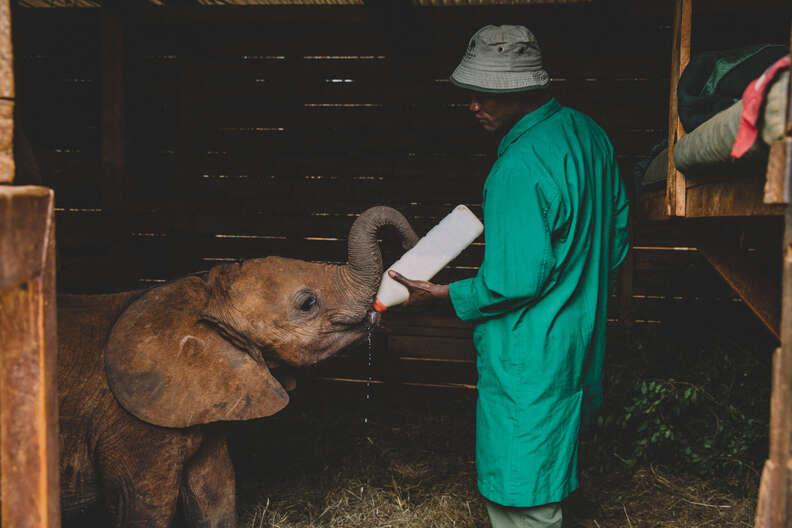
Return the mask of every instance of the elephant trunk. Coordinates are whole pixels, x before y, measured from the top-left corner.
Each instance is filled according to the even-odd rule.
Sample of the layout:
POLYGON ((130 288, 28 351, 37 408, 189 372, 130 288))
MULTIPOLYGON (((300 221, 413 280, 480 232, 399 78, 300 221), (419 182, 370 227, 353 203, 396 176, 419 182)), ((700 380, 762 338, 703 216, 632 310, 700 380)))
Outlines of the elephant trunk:
POLYGON ((365 297, 365 302, 371 302, 379 284, 383 270, 382 257, 378 242, 378 233, 383 226, 390 226, 396 229, 400 237, 405 250, 409 249, 415 245, 419 238, 401 213, 392 208, 384 206, 378 206, 367 209, 359 216, 351 227, 348 239, 348 262, 347 269, 350 279, 356 284, 359 294, 365 297))

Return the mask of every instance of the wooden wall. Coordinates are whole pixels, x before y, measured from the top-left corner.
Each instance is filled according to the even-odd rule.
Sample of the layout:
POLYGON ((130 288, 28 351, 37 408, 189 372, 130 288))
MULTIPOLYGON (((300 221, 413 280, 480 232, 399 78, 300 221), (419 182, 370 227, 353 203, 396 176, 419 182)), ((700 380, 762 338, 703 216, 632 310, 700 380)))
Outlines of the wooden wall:
MULTIPOLYGON (((480 192, 498 142, 481 131, 467 109, 466 96, 447 81, 470 35, 484 23, 529 25, 539 40, 558 100, 591 115, 612 137, 626 182, 631 180, 632 164, 662 136, 666 121, 672 6, 621 0, 583 5, 399 9, 395 7, 157 8, 115 13, 94 9, 16 9, 14 17, 20 125, 32 144, 45 182, 56 190, 60 292, 105 292, 153 285, 224 261, 275 254, 313 260, 342 262, 346 257, 345 236, 356 214, 375 204, 393 205, 408 216, 420 234, 458 203, 466 203, 480 214, 480 192), (123 123, 123 173, 115 173, 103 161, 102 100, 108 100, 108 81, 122 83, 123 107, 114 108, 123 123), (123 79, 113 78, 104 51, 113 46, 123 50, 123 79)), ((423 382, 475 383, 470 330, 447 313, 394 315, 385 321, 389 372, 409 372, 423 382)), ((636 240, 635 323, 655 325, 684 302, 703 298, 739 304, 694 250, 666 251, 636 240)), ((484 252, 481 240, 437 277, 447 282, 474 274, 484 252)), ((737 23, 735 11, 717 13, 712 34, 737 23)), ((347 377, 356 370, 341 359, 327 376, 347 377)), ((396 258, 396 246, 386 240, 386 260, 396 258)), ((743 27, 761 23, 741 17, 743 27)))

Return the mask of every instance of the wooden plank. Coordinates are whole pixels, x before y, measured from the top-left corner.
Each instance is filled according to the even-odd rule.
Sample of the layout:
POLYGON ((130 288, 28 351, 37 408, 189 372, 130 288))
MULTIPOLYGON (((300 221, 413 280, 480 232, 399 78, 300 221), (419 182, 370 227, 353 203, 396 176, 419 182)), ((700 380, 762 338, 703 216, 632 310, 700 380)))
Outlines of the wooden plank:
MULTIPOLYGON (((58 293, 104 293, 122 291, 130 289, 129 282, 120 280, 112 267, 112 261, 105 256, 95 255, 80 258, 67 255, 59 255, 57 282, 58 293)), ((143 287, 152 285, 147 283, 140 283, 136 281, 130 286, 135 287, 143 287)))
POLYGON ((711 230, 714 225, 726 231, 739 230, 746 241, 744 246, 750 248, 776 246, 778 238, 783 234, 783 218, 778 216, 753 216, 751 217, 717 218, 673 219, 666 222, 641 223, 635 226, 631 234, 634 246, 645 247, 682 247, 695 248, 701 237, 700 230, 711 230))
MULTIPOLYGON (((390 378, 390 372, 380 368, 379 363, 373 368, 368 368, 365 354, 358 354, 357 357, 341 357, 328 360, 315 368, 313 374, 319 377, 341 379, 366 383, 370 377, 378 386, 401 383, 427 383, 434 384, 449 383, 471 385, 475 385, 477 377, 475 366, 472 362, 441 362, 429 360, 413 360, 401 358, 397 360, 395 370, 401 373, 401 379, 390 378)), ((375 351, 375 361, 380 361, 379 351, 375 351)))
POLYGON ((753 216, 767 216, 782 215, 784 211, 783 205, 767 204, 763 202, 765 180, 763 174, 759 176, 741 178, 719 182, 702 184, 687 189, 686 197, 686 216, 690 218, 701 217, 753 216))
POLYGON ((608 319, 617 319, 617 323, 624 328, 634 327, 641 324, 666 325, 670 328, 688 325, 693 321, 700 325, 703 321, 741 321, 754 316, 745 304, 729 298, 718 299, 714 298, 698 298, 690 297, 678 298, 663 296, 645 296, 637 293, 632 302, 632 311, 628 314, 621 314, 617 309, 608 309, 608 319))
POLYGON ((771 143, 768 159, 766 177, 766 182, 764 188, 764 203, 769 204, 785 204, 789 203, 789 196, 790 190, 786 190, 786 182, 791 179, 787 173, 787 158, 792 157, 792 138, 787 138, 771 143))
MULTIPOLYGON (((111 291, 120 291, 138 287, 148 287, 195 272, 205 271, 216 265, 242 258, 255 258, 278 254, 282 256, 322 262, 344 263, 347 255, 340 250, 334 255, 328 254, 326 250, 268 252, 252 250, 231 254, 206 253, 204 258, 199 257, 189 260, 185 259, 175 262, 162 257, 168 246, 161 246, 157 248, 141 249, 129 263, 136 274, 132 286, 121 282, 111 266, 111 261, 100 248, 93 248, 92 254, 63 254, 60 259, 59 272, 59 291, 71 293, 99 293, 111 291)), ((456 269, 451 267, 443 270, 435 277, 438 283, 447 283, 467 278, 475 274, 475 269, 456 269)))
MULTIPOLYGON (((203 187, 196 189, 186 189, 182 195, 185 201, 196 210, 210 210, 222 214, 231 214, 235 209, 242 215, 265 213, 289 215, 301 211, 314 214, 326 214, 347 213, 351 211, 361 211, 373 205, 386 205, 400 209, 406 209, 411 205, 432 208, 436 210, 445 209, 460 203, 475 204, 480 201, 480 192, 472 187, 459 189, 445 197, 434 196, 424 199, 410 192, 399 192, 399 199, 389 198, 375 192, 386 187, 373 184, 362 189, 351 184, 338 183, 318 184, 293 184, 287 182, 268 186, 253 186, 248 189, 262 191, 258 196, 244 195, 240 193, 229 194, 228 199, 224 202, 220 196, 212 195, 210 191, 225 192, 231 189, 227 186, 203 187), (348 189, 352 192, 347 196, 338 189, 348 189)), ((138 204, 141 209, 152 208, 165 208, 175 205, 173 201, 160 196, 148 195, 138 204)), ((430 187, 437 188, 442 187, 441 183, 436 182, 430 187)))
POLYGON ((686 250, 678 251, 671 249, 667 250, 661 249, 642 249, 633 247, 631 250, 633 261, 633 266, 637 272, 649 271, 650 272, 660 272, 664 271, 677 272, 683 272, 692 268, 699 267, 705 267, 706 263, 699 252, 694 250, 686 250))
MULTIPOLYGON (((268 235, 288 235, 293 224, 299 224, 299 231, 306 236, 319 238, 332 237, 344 240, 358 214, 369 207, 371 203, 359 203, 348 209, 335 212, 318 211, 314 214, 293 214, 280 215, 270 210, 264 210, 259 213, 245 213, 241 210, 236 214, 229 210, 226 215, 221 211, 206 211, 196 216, 194 232, 200 236, 229 235, 268 235)), ((63 240, 109 239, 111 235, 103 211, 58 210, 58 221, 68 233, 63 240)), ((132 233, 144 237, 148 235, 155 238, 160 235, 169 235, 178 221, 178 214, 171 209, 154 212, 139 212, 131 225, 132 233)), ((415 205, 401 209, 419 235, 426 232, 442 217, 449 212, 453 205, 431 207, 415 205)), ((395 233, 384 231, 382 235, 385 244, 397 244, 395 233)), ((481 244, 475 242, 470 251, 480 251, 481 244)), ((475 213, 481 215, 480 205, 471 205, 475 213)))
POLYGON ((351 153, 367 159, 403 157, 454 158, 491 157, 494 151, 492 139, 484 137, 466 121, 457 124, 448 119, 446 128, 425 129, 404 127, 399 129, 382 127, 377 115, 387 122, 389 114, 372 114, 365 118, 372 126, 360 125, 350 128, 350 123, 342 124, 347 117, 355 118, 349 114, 339 113, 332 119, 336 126, 330 123, 312 128, 298 129, 283 127, 276 122, 246 124, 230 123, 235 126, 221 131, 202 145, 206 152, 220 152, 232 157, 239 156, 241 162, 251 159, 258 150, 262 159, 270 158, 279 159, 301 156, 319 158, 335 158, 348 157, 351 153))
POLYGON ((767 10, 778 10, 788 13, 789 5, 785 0, 758 0, 750 3, 750 9, 748 9, 744 0, 697 0, 696 9, 699 14, 711 16, 717 14, 724 14, 731 15, 738 13, 748 16, 752 13, 766 16, 767 10))
POLYGON ((60 524, 60 505, 58 471, 58 431, 56 375, 56 331, 55 312, 53 195, 49 189, 38 187, 0 187, 0 329, 0 423, 0 493, 2 497, 2 518, 5 526, 17 528, 57 528, 60 524))
MULTIPOLYGON (((273 238, 262 237, 258 239, 238 238, 201 238, 191 250, 197 260, 209 263, 226 259, 243 259, 263 257, 273 255, 317 261, 345 262, 347 257, 346 240, 317 240, 293 238, 273 238)), ((168 250, 168 246, 174 243, 171 239, 162 239, 156 243, 152 241, 137 241, 133 246, 138 255, 145 255, 153 257, 159 252, 168 250)), ((455 259, 453 264, 460 273, 465 273, 465 269, 458 268, 462 266, 473 269, 481 263, 480 253, 473 250, 468 250, 455 259)))
POLYGON ((447 337, 442 335, 416 336, 410 335, 389 335, 388 340, 388 353, 397 355, 402 358, 420 358, 426 360, 449 360, 475 362, 476 354, 471 335, 466 338, 447 337))
POLYGON ((713 300, 718 302, 735 299, 735 293, 709 265, 709 269, 694 268, 683 272, 673 271, 636 273, 634 280, 633 293, 636 304, 635 310, 638 311, 637 299, 645 298, 650 300, 667 301, 698 301, 713 300))
POLYGON ((13 14, 15 31, 14 40, 20 50, 27 54, 44 55, 67 55, 74 51, 80 51, 90 49, 96 50, 97 38, 99 34, 99 25, 100 9, 49 9, 45 10, 27 9, 15 9, 13 14))
POLYGON ((69 250, 77 248, 95 247, 100 246, 104 247, 108 246, 121 234, 107 221, 103 212, 97 213, 70 213, 66 211, 57 211, 56 220, 58 226, 57 245, 60 250, 69 250))
MULTIPOLYGON (((587 18, 591 18, 591 10, 537 9, 530 7, 520 6, 530 12, 491 7, 484 9, 442 10, 431 17, 425 16, 425 10, 418 10, 417 28, 437 27, 442 33, 428 42, 432 44, 445 44, 449 49, 449 64, 457 61, 466 37, 478 24, 475 20, 498 18, 505 20, 537 13, 540 19, 547 20, 547 27, 564 27, 566 31, 560 32, 545 30, 539 38, 548 54, 547 63, 555 66, 554 71, 577 56, 582 67, 589 66, 581 50, 593 49, 590 58, 599 59, 602 64, 590 66, 590 71, 601 72, 617 61, 604 61, 602 50, 610 48, 610 56, 633 51, 633 64, 646 67, 658 64, 643 50, 634 50, 635 46, 608 46, 609 42, 601 37, 615 32, 609 31, 611 23, 615 28, 624 17, 617 8, 607 15, 617 20, 608 24, 597 23, 601 19, 586 24, 587 18), (572 34, 583 29, 593 46, 584 47, 573 44, 559 36, 572 34), (560 48, 566 54, 557 59, 553 52, 560 48), (453 39, 443 38, 450 32, 457 37, 453 39)), ((168 27, 172 33, 175 26, 199 23, 207 24, 244 26, 249 25, 291 27, 294 23, 350 24, 371 25, 378 20, 370 10, 358 8, 347 9, 336 7, 328 9, 316 8, 257 8, 252 6, 241 9, 186 9, 160 8, 147 10, 145 15, 137 16, 139 26, 147 22, 168 27)), ((627 39, 645 46, 647 42, 657 41, 656 49, 660 49, 665 39, 654 27, 662 24, 650 24, 655 20, 661 20, 668 17, 663 12, 634 17, 647 23, 623 24, 618 34, 633 30, 636 38, 627 39)), ((268 35, 270 27, 260 32, 257 41, 262 42, 261 35, 268 35)), ((637 71, 634 65, 624 69, 632 74, 637 71)), ((571 72, 582 71, 573 64, 568 68, 571 72)), ((152 39, 152 45, 161 44, 162 40, 152 39)), ((215 44, 222 44, 224 39, 216 39, 215 44)), ((145 44, 148 39, 140 39, 140 43, 145 44)), ((606 22, 608 18, 596 14, 606 22)), ((332 41, 318 41, 328 45, 332 41)))
POLYGON ((653 249, 649 250, 633 247, 635 273, 633 279, 633 293, 636 298, 641 296, 647 299, 669 300, 698 299, 730 299, 736 296, 723 280, 711 267, 698 250, 671 250, 653 249))
MULTIPOLYGON (((309 130, 313 128, 340 128, 365 127, 369 129, 399 129, 408 127, 416 131, 438 129, 451 132, 457 127, 464 127, 472 132, 479 132, 462 96, 442 103, 418 99, 396 104, 380 90, 370 90, 371 97, 363 99, 349 98, 339 99, 321 98, 311 99, 300 91, 292 88, 287 97, 272 97, 264 91, 254 97, 248 97, 232 92, 212 105, 197 106, 190 110, 200 114, 202 130, 209 131, 234 127, 256 127, 270 132, 280 130, 309 130)), ((606 99, 580 92, 580 100, 586 104, 579 104, 572 100, 572 106, 590 114, 592 118, 615 130, 623 128, 647 128, 655 130, 659 128, 661 114, 659 110, 646 111, 636 99, 634 106, 627 101, 622 102, 626 107, 621 111, 609 111, 609 100, 614 104, 619 100, 615 97, 606 99)))
POLYGON ((706 24, 702 24, 695 29, 696 49, 715 50, 713 49, 734 49, 761 42, 785 42, 789 36, 789 26, 790 10, 789 6, 763 7, 745 5, 708 13, 699 0, 696 4, 696 17, 702 20, 706 20, 706 24))
POLYGON ((11 288, 42 274, 44 261, 42 257, 46 252, 49 217, 48 213, 51 206, 52 191, 43 187, 27 186, 12 187, 0 186, 0 223, 0 257, 0 288, 11 288))
MULTIPOLYGON (((198 58, 207 94, 220 99, 217 104, 235 104, 225 100, 230 95, 245 97, 307 98, 325 97, 332 101, 352 101, 358 97, 375 100, 393 99, 390 94, 381 90, 388 85, 386 75, 391 63, 387 58, 367 60, 340 59, 304 60, 283 57, 282 59, 243 60, 233 57, 222 60, 198 58), (298 85, 294 82, 299 75, 302 82, 298 85)), ((592 78, 584 80, 556 79, 551 84, 552 91, 561 100, 575 106, 581 101, 595 100, 597 105, 618 102, 628 105, 634 110, 641 110, 640 105, 644 103, 643 113, 666 116, 663 107, 667 94, 667 88, 648 78, 592 78), (658 105, 648 105, 646 101, 656 101, 658 105)), ((392 94, 394 102, 415 103, 422 105, 466 102, 465 92, 448 82, 447 75, 414 77, 409 64, 395 66, 399 76, 398 89, 392 94)), ((148 78, 147 71, 168 74, 164 65, 144 63, 139 65, 143 72, 139 72, 139 82, 144 86, 143 81, 154 82, 163 90, 175 88, 171 82, 148 78)), ((443 72, 449 65, 442 65, 443 72)), ((614 106, 611 111, 620 110, 614 106)))
POLYGON ((744 301, 759 319, 776 337, 780 337, 780 278, 772 271, 774 262, 768 262, 764 259, 751 259, 739 245, 738 234, 730 238, 720 230, 716 230, 703 237, 698 245, 700 252, 744 301))
MULTIPOLYGON (((197 223, 198 233, 203 233, 189 252, 196 254, 195 260, 183 266, 160 257, 172 243, 170 235, 171 222, 168 215, 160 216, 141 216, 146 222, 134 225, 134 229, 141 234, 130 243, 137 257, 132 267, 143 276, 148 275, 152 278, 169 278, 200 269, 205 269, 221 261, 212 259, 227 259, 259 257, 273 254, 318 260, 344 261, 346 257, 346 235, 353 218, 347 216, 306 218, 294 216, 246 216, 238 223, 231 221, 225 223, 213 217, 197 223), (289 237, 289 224, 301 223, 300 229, 309 239, 293 239, 289 237), (239 238, 233 238, 234 233, 242 234, 239 238)), ((634 251, 636 258, 635 292, 639 294, 688 296, 698 297, 708 295, 714 281, 719 281, 700 254, 694 251, 674 251, 638 249, 634 251)), ((439 283, 474 275, 482 257, 483 245, 476 243, 453 262, 450 269, 438 276, 439 283)), ((71 250, 64 257, 64 277, 84 277, 86 281, 103 278, 102 267, 113 269, 107 262, 88 266, 83 260, 70 264, 77 254, 71 250)), ((89 235, 84 241, 67 247, 103 252, 107 244, 93 243, 89 235)), ((385 253, 399 254, 395 238, 392 234, 384 243, 385 253)), ((90 225, 89 214, 74 213, 73 226, 90 225)), ((430 219, 420 224, 419 232, 425 232, 436 220, 430 219)), ((723 284, 718 295, 729 296, 728 289, 723 284)), ((445 211, 437 211, 438 218, 445 211)))
POLYGON ((668 213, 667 204, 667 191, 665 188, 661 190, 644 191, 640 197, 638 205, 638 217, 640 222, 651 221, 666 221, 671 218, 668 213))
POLYGON ((589 10, 541 9, 537 7, 521 6, 521 11, 513 14, 514 18, 484 9, 478 12, 473 9, 418 10, 418 25, 432 29, 432 41, 438 44, 432 50, 432 54, 444 54, 440 59, 450 69, 458 63, 468 37, 481 26, 483 20, 492 20, 492 16, 506 16, 502 20, 543 20, 543 23, 531 26, 542 48, 544 61, 553 77, 578 76, 618 75, 625 73, 646 75, 652 72, 662 78, 668 74, 659 66, 668 53, 667 34, 668 7, 664 4, 665 16, 635 16, 629 19, 617 8, 597 13, 589 10), (616 41, 630 42, 636 46, 618 45, 616 41), (644 65, 639 59, 642 54, 647 60, 644 65))
POLYGON ((322 203, 322 199, 344 202, 376 203, 382 201, 397 203, 421 199, 425 203, 444 203, 474 201, 481 194, 481 183, 475 179, 437 178, 428 177, 421 185, 421 192, 430 196, 419 196, 415 188, 416 180, 412 178, 401 178, 393 176, 362 176, 355 178, 343 179, 330 176, 311 175, 295 181, 272 180, 267 181, 263 178, 218 179, 203 178, 184 191, 205 203, 227 199, 255 202, 257 197, 260 201, 262 195, 273 197, 281 196, 290 198, 291 206, 297 206, 298 201, 322 203), (443 192, 447 188, 445 195, 430 195, 436 191, 443 192), (255 199, 249 192, 260 192, 255 199), (219 197, 216 193, 223 193, 225 197, 219 197), (378 196, 385 200, 377 200, 378 196))
MULTIPOLYGON (((350 44, 343 46, 354 51, 366 46, 371 50, 385 50, 388 46, 380 17, 375 11, 365 9, 277 8, 258 8, 248 7, 239 16, 239 11, 224 9, 193 10, 196 14, 191 25, 209 22, 208 31, 198 32, 212 44, 205 46, 208 53, 238 54, 242 51, 251 55, 256 50, 268 50, 266 54, 284 55, 302 51, 305 46, 332 50, 348 37, 350 44), (300 32, 290 33, 284 29, 297 24, 310 29, 314 25, 318 28, 317 39, 299 39, 300 32), (345 28, 331 37, 324 36, 329 26, 345 28), (255 22, 258 27, 251 29, 245 27, 255 22), (290 19, 290 23, 282 23, 281 17, 290 19), (364 35, 361 28, 373 28, 364 35)), ((622 54, 629 54, 630 62, 621 69, 630 75, 655 66, 667 53, 662 23, 654 23, 656 16, 640 17, 641 22, 648 20, 647 25, 635 22, 620 25, 618 35, 623 38, 625 30, 636 38, 624 38, 640 45, 627 47, 610 45, 616 38, 609 29, 611 24, 616 27, 623 18, 615 13, 592 20, 590 11, 534 10, 523 5, 522 10, 541 13, 540 18, 546 21, 546 27, 565 27, 564 33, 536 28, 547 55, 546 62, 554 66, 554 75, 558 77, 560 67, 564 67, 566 74, 586 75, 611 71, 622 54), (576 34, 579 40, 571 41, 562 35, 576 34), (646 50, 650 47, 655 50, 656 59, 646 50), (609 18, 619 19, 610 23, 609 18)), ((431 16, 424 10, 416 10, 416 19, 412 30, 403 34, 402 39, 410 52, 411 62, 419 63, 435 56, 446 77, 458 60, 468 35, 480 25, 478 15, 488 19, 494 17, 509 17, 508 12, 524 18, 527 11, 504 10, 501 6, 484 10, 443 10, 442 14, 431 16)), ((148 23, 167 24, 172 33, 179 34, 178 24, 185 24, 191 14, 182 14, 180 19, 173 9, 158 9, 151 12, 158 20, 149 20, 143 15, 139 25, 148 23)), ((141 46, 152 45, 151 49, 140 49, 144 54, 163 44, 163 37, 139 40, 141 46)))
POLYGON ((684 133, 678 113, 677 87, 682 72, 688 63, 690 58, 692 14, 692 0, 676 0, 673 31, 669 99, 669 116, 668 120, 669 138, 666 201, 666 215, 671 216, 686 216, 686 185, 684 177, 676 168, 674 164, 673 153, 675 144, 684 133))

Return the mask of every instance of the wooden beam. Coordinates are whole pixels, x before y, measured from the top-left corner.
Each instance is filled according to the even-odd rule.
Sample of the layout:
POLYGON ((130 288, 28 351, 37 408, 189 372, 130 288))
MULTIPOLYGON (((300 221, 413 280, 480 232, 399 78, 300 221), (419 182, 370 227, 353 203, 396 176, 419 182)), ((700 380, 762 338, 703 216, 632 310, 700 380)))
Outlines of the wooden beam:
POLYGON ((120 12, 115 9, 101 9, 101 142, 100 149, 102 168, 102 179, 100 183, 103 199, 103 206, 109 210, 119 209, 124 200, 125 183, 124 176, 124 128, 125 124, 124 105, 124 46, 123 23, 120 12))
POLYGON ((666 215, 671 216, 686 216, 686 184, 684 175, 676 170, 673 157, 675 144, 684 133, 682 125, 678 115, 678 101, 677 97, 678 83, 682 72, 689 62, 690 58, 692 19, 692 0, 676 0, 673 30, 672 52, 670 78, 669 106, 668 159, 666 198, 666 215))
POLYGON ((784 206, 776 204, 764 204, 764 191, 765 179, 763 174, 749 177, 740 177, 718 182, 700 184, 687 189, 686 195, 686 217, 692 218, 697 217, 757 216, 779 216, 784 214, 784 206))
POLYGON ((121 11, 116 8, 102 8, 100 21, 101 41, 101 129, 100 148, 101 168, 99 186, 102 198, 101 205, 105 212, 105 217, 113 225, 114 239, 110 251, 114 260, 117 275, 121 277, 120 283, 132 288, 127 255, 128 250, 129 216, 127 201, 128 186, 125 171, 125 115, 124 92, 124 23, 121 11))
POLYGON ((54 196, 51 190, 40 187, 0 187, 0 488, 3 526, 10 528, 56 528, 60 526, 60 505, 58 473, 58 428, 56 376, 56 341, 54 255, 54 196))
POLYGON ((172 225, 170 236, 172 243, 168 257, 175 269, 183 273, 193 272, 199 258, 198 253, 202 248, 197 239, 197 229, 195 223, 195 211, 199 206, 194 202, 184 200, 180 195, 183 189, 194 188, 195 180, 199 171, 198 162, 202 155, 201 146, 205 144, 206 124, 202 122, 204 118, 202 114, 204 105, 199 100, 204 88, 204 69, 201 65, 200 57, 208 51, 201 47, 203 43, 198 30, 188 30, 183 35, 177 49, 178 87, 178 124, 176 142, 177 173, 173 175, 173 183, 168 186, 166 191, 171 199, 171 208, 176 220, 172 225))
POLYGON ((700 252, 762 322, 776 337, 780 339, 780 286, 776 274, 772 273, 766 261, 758 262, 758 259, 752 258, 740 247, 737 233, 732 237, 726 236, 725 231, 715 226, 714 230, 709 230, 697 245, 700 252))

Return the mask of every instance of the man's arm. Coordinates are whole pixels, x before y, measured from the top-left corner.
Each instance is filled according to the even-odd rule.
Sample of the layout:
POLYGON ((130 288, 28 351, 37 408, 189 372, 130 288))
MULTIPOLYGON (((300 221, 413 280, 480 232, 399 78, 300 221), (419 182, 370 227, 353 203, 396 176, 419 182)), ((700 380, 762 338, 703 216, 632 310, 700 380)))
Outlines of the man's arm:
POLYGON ((488 178, 484 201, 486 246, 483 262, 476 277, 452 283, 449 287, 449 295, 456 313, 461 320, 472 321, 499 316, 520 308, 542 295, 551 284, 555 263, 551 238, 561 205, 560 197, 554 187, 544 184, 535 174, 529 173, 524 164, 517 166, 501 166, 488 178))
POLYGON ((436 284, 426 281, 411 280, 406 278, 394 270, 389 270, 389 276, 406 287, 409 292, 409 299, 402 305, 418 305, 437 300, 449 299, 449 285, 436 284))

